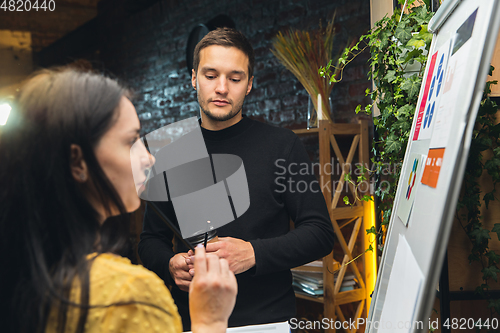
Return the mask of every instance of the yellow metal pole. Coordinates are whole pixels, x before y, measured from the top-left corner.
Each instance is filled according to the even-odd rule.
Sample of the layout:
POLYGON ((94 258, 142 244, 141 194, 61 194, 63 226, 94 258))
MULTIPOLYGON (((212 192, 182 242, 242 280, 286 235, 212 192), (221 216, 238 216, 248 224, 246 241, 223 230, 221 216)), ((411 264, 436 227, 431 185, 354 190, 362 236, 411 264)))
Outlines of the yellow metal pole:
POLYGON ((366 234, 366 229, 370 229, 372 226, 375 227, 375 212, 374 201, 369 201, 364 203, 364 229, 365 245, 367 248, 371 245, 374 251, 367 251, 365 254, 365 266, 366 282, 367 304, 367 310, 370 308, 371 298, 370 296, 374 289, 377 275, 377 242, 376 235, 372 234, 366 234))

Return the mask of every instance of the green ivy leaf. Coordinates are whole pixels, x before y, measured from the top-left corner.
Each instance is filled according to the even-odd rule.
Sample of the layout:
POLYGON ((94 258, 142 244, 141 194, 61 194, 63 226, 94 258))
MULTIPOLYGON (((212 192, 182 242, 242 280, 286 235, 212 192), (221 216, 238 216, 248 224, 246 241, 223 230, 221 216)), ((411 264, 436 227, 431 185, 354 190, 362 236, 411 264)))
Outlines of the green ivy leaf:
POLYGON ((494 281, 498 281, 497 278, 497 274, 500 273, 500 270, 495 266, 489 266, 491 267, 486 267, 481 271, 483 274, 483 280, 486 280, 490 278, 493 278, 494 281))
POLYGON ((478 245, 482 244, 483 242, 487 242, 488 239, 492 239, 491 238, 489 235, 489 230, 482 228, 482 226, 479 226, 470 232, 470 236, 475 240, 475 244, 478 245))
MULTIPOLYGON (((487 150, 491 147, 492 143, 491 139, 487 137, 477 137, 474 144, 476 145, 475 149, 479 149, 479 151, 483 151, 487 150)), ((491 165, 492 168, 496 167, 495 165, 491 165)))
POLYGON ((400 23, 396 29, 395 34, 395 36, 400 43, 404 45, 405 44, 411 39, 412 35, 411 36, 412 28, 410 27, 404 27, 404 25, 400 23))
POLYGON ((489 192, 484 195, 483 199, 485 203, 486 209, 488 209, 488 206, 490 201, 494 201, 495 199, 494 194, 493 192, 489 192))
POLYGON ((416 60, 423 65, 426 63, 427 59, 427 57, 423 55, 420 55, 416 60))
POLYGON ((402 145, 400 141, 399 142, 399 137, 397 136, 393 133, 391 133, 387 139, 386 141, 385 148, 386 152, 390 153, 395 152, 399 152, 401 149, 402 145))
POLYGON ((361 199, 361 200, 366 202, 373 201, 374 201, 372 197, 373 196, 368 195, 364 195, 361 199))
POLYGON ((364 111, 367 115, 371 115, 372 111, 372 106, 371 104, 367 104, 365 107, 364 111))
MULTIPOLYGON (((490 135, 497 137, 500 133, 500 124, 497 124, 497 125, 490 127, 490 135)), ((498 110, 498 107, 496 107, 494 108, 498 110)))
POLYGON ((346 205, 350 205, 350 202, 348 197, 346 196, 343 197, 343 201, 346 205))
POLYGON ((376 236, 377 232, 376 229, 373 225, 370 229, 366 229, 366 234, 375 234, 376 236))
POLYGON ((409 132, 411 128, 412 123, 406 118, 401 117, 401 118, 396 121, 393 125, 394 128, 400 130, 402 133, 409 132))
POLYGON ((369 43, 372 48, 381 49, 386 49, 389 43, 388 38, 390 38, 390 32, 385 30, 383 30, 377 35, 379 36, 375 39, 371 39, 373 40, 369 43))
POLYGON ((422 48, 425 47, 426 44, 424 40, 416 38, 412 38, 407 44, 407 45, 415 48, 416 49, 422 48))
POLYGON ((469 263, 469 264, 473 262, 474 261, 481 262, 481 258, 477 255, 472 253, 471 254, 470 253, 468 257, 469 263))
POLYGON ((412 12, 416 14, 416 18, 417 17, 424 20, 427 18, 427 14, 428 14, 427 10, 427 6, 425 5, 417 7, 413 8, 412 7, 412 12))
POLYGON ((500 256, 498 255, 493 251, 488 251, 486 254, 486 256, 489 260, 489 265, 491 266, 496 264, 500 262, 500 256))
POLYGON ((500 241, 500 223, 496 223, 491 231, 497 233, 497 236, 500 241))
MULTIPOLYGON (((422 54, 422 50, 416 49, 413 50, 407 53, 406 58, 405 56, 404 62, 410 63, 410 62, 414 61, 414 58, 416 58, 422 54)), ((409 43, 413 42, 411 41, 411 39, 409 43)))
POLYGON ((402 118, 409 118, 413 116, 415 109, 416 108, 412 105, 406 104, 398 109, 395 114, 398 120, 402 118))
POLYGON ((427 34, 430 34, 432 37, 432 32, 431 34, 428 30, 428 25, 426 24, 422 24, 424 25, 420 25, 420 30, 418 34, 419 36, 423 36, 421 37, 427 36, 427 34))
POLYGON ((370 244, 368 248, 368 250, 367 248, 365 252, 373 252, 373 246, 370 244))
POLYGON ((396 71, 394 70, 390 70, 388 71, 387 72, 387 73, 384 78, 385 79, 390 83, 394 82, 397 78, 396 75, 396 71))
POLYGON ((489 299, 488 303, 488 307, 490 308, 494 308, 498 315, 499 313, 500 315, 500 299, 489 299))
MULTIPOLYGON (((492 169, 492 170, 497 169, 500 167, 500 159, 498 158, 493 158, 485 163, 485 168, 489 170, 492 169)), ((490 145, 491 147, 491 144, 490 145)), ((489 149, 489 146, 488 147, 489 149)))
POLYGON ((486 296, 483 288, 483 284, 482 286, 479 286, 475 288, 475 293, 479 295, 484 298, 486 296))
POLYGON ((405 80, 401 86, 401 90, 402 89, 408 92, 409 98, 412 98, 419 95, 418 94, 420 89, 421 82, 421 78, 419 78, 417 74, 413 75, 409 78, 405 80))

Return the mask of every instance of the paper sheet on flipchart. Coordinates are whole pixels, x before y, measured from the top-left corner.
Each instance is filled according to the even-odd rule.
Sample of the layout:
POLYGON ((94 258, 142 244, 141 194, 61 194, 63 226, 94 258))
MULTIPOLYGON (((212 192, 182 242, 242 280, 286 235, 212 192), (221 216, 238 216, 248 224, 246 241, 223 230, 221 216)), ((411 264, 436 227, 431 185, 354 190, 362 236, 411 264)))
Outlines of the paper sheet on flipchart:
POLYGON ((379 333, 393 333, 411 332, 412 328, 415 324, 413 320, 419 293, 424 280, 424 276, 416 260, 408 243, 403 235, 399 235, 399 239, 395 257, 389 281, 387 294, 385 299, 378 330, 379 333), (411 321, 407 322, 408 318, 412 318, 411 321))
POLYGON ((226 332, 231 333, 261 333, 259 332, 266 333, 290 333, 290 327, 288 322, 282 322, 278 323, 265 324, 257 325, 253 325, 238 327, 228 328, 226 332))

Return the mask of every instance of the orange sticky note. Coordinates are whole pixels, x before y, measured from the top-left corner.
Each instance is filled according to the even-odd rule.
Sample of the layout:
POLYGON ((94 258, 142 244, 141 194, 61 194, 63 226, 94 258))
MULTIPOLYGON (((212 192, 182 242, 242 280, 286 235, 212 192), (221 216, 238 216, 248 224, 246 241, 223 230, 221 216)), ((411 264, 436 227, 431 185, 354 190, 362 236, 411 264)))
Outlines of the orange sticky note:
POLYGON ((445 148, 438 148, 436 149, 429 149, 425 166, 421 181, 421 183, 427 185, 436 189, 439 176, 445 150, 445 148))

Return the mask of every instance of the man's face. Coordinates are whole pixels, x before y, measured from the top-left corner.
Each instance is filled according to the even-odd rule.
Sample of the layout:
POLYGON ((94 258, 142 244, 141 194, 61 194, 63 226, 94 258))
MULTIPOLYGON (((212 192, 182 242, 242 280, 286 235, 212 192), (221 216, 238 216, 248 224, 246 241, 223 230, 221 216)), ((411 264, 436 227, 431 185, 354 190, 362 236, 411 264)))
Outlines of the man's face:
POLYGON ((227 47, 216 45, 212 45, 205 48, 200 51, 200 61, 197 72, 192 72, 192 85, 197 91, 198 100, 201 110, 207 117, 210 121, 224 122, 232 119, 239 114, 238 121, 241 116, 240 111, 241 111, 245 96, 251 91, 253 79, 248 77, 248 57, 240 50, 234 47, 227 47))

